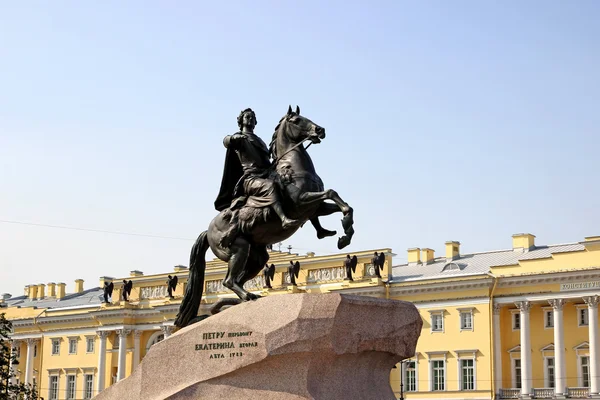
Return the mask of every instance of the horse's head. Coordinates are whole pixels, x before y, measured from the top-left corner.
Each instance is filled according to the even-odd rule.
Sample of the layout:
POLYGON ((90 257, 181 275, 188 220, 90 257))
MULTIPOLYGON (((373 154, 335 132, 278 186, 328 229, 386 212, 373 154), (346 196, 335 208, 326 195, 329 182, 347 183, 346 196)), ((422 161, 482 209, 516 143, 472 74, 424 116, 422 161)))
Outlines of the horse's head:
POLYGON ((283 118, 281 122, 281 128, 288 133, 287 134, 291 141, 296 143, 301 142, 307 139, 316 144, 325 138, 325 129, 307 118, 300 115, 300 110, 297 105, 295 112, 291 110, 293 109, 289 106, 287 113, 283 118))
POLYGON ((307 118, 300 115, 300 110, 297 105, 295 113, 289 105, 287 113, 280 121, 275 130, 271 144, 270 151, 274 158, 283 152, 289 149, 289 146, 294 146, 308 140, 316 144, 321 142, 325 137, 325 129, 307 118))

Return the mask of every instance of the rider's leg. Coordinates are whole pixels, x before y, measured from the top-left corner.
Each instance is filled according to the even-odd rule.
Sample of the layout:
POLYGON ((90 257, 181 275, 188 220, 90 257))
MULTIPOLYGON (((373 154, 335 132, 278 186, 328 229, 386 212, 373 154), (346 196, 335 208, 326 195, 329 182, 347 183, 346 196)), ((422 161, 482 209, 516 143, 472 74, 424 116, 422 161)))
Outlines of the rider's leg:
POLYGON ((272 207, 275 212, 280 218, 282 222, 282 226, 284 229, 298 224, 302 221, 296 220, 294 220, 287 217, 284 212, 281 204, 278 200, 276 202, 272 204, 272 207))

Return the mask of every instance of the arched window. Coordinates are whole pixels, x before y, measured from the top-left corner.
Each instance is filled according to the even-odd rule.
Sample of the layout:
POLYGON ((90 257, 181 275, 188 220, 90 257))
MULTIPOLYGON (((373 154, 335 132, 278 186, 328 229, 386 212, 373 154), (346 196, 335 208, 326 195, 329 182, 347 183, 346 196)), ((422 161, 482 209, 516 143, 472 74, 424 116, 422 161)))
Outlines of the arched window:
POLYGON ((155 344, 165 339, 164 334, 162 331, 158 331, 154 333, 153 333, 149 339, 146 347, 146 351, 147 351, 155 344))

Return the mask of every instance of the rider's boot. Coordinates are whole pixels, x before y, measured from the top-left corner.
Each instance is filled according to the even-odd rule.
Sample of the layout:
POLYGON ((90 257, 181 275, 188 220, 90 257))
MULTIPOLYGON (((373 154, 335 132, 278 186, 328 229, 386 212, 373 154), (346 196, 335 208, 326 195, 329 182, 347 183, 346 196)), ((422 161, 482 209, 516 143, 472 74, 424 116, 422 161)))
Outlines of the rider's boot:
POLYGON ((272 206, 277 215, 279 216, 282 222, 282 228, 285 229, 293 227, 298 225, 302 222, 300 220, 296 220, 288 218, 283 211, 281 204, 277 202, 272 205, 272 206))

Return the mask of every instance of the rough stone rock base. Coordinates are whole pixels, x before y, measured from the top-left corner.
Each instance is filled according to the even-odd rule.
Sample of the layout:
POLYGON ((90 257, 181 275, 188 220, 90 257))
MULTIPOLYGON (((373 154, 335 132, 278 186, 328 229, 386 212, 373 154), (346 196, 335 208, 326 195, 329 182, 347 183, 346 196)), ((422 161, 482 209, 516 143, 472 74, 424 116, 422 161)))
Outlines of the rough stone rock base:
POLYGON ((400 360, 413 356, 422 325, 422 320, 415 306, 407 302, 329 293, 325 294, 292 294, 268 297, 235 306, 179 331, 167 339, 153 346, 132 375, 100 393, 95 399, 102 400, 209 399, 280 400, 331 399, 376 400, 396 399, 389 384, 390 370, 400 360))

